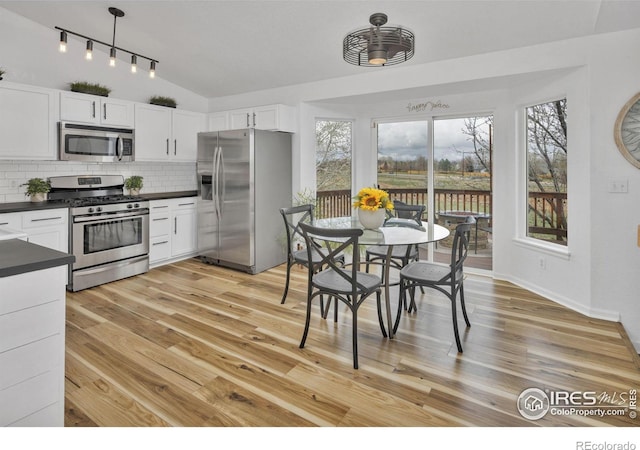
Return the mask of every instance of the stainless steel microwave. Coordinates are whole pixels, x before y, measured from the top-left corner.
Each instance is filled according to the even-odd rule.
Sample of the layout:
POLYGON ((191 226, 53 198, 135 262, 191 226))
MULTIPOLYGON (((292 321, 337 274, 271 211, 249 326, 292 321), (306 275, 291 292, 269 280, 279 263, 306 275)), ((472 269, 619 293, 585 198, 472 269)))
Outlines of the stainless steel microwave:
POLYGON ((99 126, 65 122, 59 122, 59 159, 92 162, 128 162, 135 160, 134 130, 129 128, 119 128, 99 126))

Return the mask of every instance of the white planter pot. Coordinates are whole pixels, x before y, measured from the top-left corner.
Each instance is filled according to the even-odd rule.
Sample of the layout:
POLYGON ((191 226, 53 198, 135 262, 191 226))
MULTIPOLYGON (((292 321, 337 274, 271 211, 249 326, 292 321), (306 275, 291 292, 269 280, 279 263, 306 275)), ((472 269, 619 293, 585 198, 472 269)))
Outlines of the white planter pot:
POLYGON ((41 202, 45 201, 46 197, 46 193, 37 193, 30 196, 31 202, 41 202))
POLYGON ((381 227, 384 222, 386 215, 386 210, 383 208, 373 211, 366 210, 362 209, 358 209, 358 217, 361 224, 365 229, 376 229, 381 227))

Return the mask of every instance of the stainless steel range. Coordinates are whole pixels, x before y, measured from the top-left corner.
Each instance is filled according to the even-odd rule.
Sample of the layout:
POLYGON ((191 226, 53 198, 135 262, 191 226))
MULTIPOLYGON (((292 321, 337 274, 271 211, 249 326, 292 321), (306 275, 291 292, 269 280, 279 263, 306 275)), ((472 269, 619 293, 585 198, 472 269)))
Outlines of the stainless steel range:
POLYGON ((140 197, 123 195, 124 178, 118 175, 63 176, 50 178, 51 188, 48 201, 58 201, 68 203, 70 213, 69 250, 76 258, 69 275, 68 290, 77 291, 112 281, 147 272, 149 268, 149 202, 140 197))

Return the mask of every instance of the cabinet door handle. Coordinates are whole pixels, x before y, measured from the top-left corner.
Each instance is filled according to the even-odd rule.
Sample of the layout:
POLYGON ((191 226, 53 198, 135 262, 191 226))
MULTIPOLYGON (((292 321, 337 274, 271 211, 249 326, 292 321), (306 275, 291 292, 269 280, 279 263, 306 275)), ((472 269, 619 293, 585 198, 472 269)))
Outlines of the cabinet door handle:
POLYGON ((105 103, 103 106, 103 119, 106 120, 107 118, 107 106, 105 103))
POLYGON ((32 219, 29 221, 34 222, 38 222, 45 221, 62 219, 62 217, 60 216, 56 217, 42 218, 35 219, 32 219))
POLYGON ((169 140, 167 137, 166 142, 166 154, 169 155, 169 140))
POLYGON ((257 114, 253 113, 253 125, 255 128, 256 124, 256 115, 257 114))
POLYGON ((247 114, 247 127, 251 126, 250 125, 250 120, 249 122, 250 116, 248 112, 247 114))
POLYGON ((160 205, 158 206, 152 206, 151 210, 152 209, 155 209, 168 208, 168 205, 160 205))
POLYGON ((177 155, 177 139, 174 139, 174 156, 177 155))
POLYGON ((96 104, 94 100, 92 103, 92 118, 95 118, 96 116, 96 104))
POLYGON ((191 203, 182 203, 178 204, 179 207, 184 206, 194 205, 195 203, 193 202, 189 202, 191 203))
POLYGON ((177 217, 175 217, 174 220, 174 234, 177 234, 177 217))
POLYGON ((155 218, 151 220, 153 221, 160 221, 167 220, 170 218, 166 217, 162 217, 164 218, 155 218))
POLYGON ((161 241, 159 242, 153 243, 152 246, 160 245, 164 244, 168 244, 168 241, 161 241))
POLYGON ((2 222, 1 224, 0 222, 0 226, 4 225, 8 225, 8 222, 2 222))

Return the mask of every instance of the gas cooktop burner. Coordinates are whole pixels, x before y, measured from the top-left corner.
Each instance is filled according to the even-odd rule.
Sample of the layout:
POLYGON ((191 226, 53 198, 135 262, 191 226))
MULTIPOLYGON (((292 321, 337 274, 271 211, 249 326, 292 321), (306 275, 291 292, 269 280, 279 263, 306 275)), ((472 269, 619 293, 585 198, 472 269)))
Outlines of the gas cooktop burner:
POLYGON ((143 201, 144 200, 141 196, 119 195, 111 195, 107 196, 90 197, 80 198, 70 198, 54 200, 68 205, 72 207, 76 207, 96 205, 112 204, 143 201))

